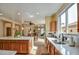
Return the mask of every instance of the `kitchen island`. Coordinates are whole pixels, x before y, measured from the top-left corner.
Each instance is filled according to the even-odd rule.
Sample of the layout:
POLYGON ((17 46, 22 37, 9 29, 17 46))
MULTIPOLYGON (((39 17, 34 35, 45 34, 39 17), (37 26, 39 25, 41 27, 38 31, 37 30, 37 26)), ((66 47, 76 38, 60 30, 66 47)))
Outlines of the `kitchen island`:
POLYGON ((17 51, 16 55, 17 54, 29 54, 32 48, 32 43, 33 37, 29 37, 31 36, 27 37, 0 37, 0 50, 4 50, 17 51))

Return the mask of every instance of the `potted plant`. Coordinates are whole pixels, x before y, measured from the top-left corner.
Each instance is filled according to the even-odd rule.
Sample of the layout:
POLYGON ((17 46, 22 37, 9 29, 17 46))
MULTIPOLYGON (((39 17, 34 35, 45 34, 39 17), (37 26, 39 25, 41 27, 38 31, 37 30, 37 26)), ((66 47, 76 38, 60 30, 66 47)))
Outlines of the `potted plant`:
POLYGON ((21 33, 20 31, 16 31, 15 33, 15 37, 20 37, 21 33))

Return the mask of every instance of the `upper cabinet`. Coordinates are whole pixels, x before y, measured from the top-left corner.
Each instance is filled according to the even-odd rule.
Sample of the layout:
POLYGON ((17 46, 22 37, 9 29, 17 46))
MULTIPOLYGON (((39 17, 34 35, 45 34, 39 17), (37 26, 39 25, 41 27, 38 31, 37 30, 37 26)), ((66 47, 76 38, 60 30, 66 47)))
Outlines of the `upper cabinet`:
POLYGON ((54 15, 51 17, 50 26, 50 32, 56 32, 57 27, 57 23, 56 19, 57 21, 56 15, 54 15))
POLYGON ((56 32, 57 30, 57 15, 55 14, 51 16, 46 16, 45 19, 45 23, 46 35, 50 32, 56 32))
POLYGON ((56 32, 57 22, 55 21, 51 21, 50 24, 50 31, 52 32, 56 32))

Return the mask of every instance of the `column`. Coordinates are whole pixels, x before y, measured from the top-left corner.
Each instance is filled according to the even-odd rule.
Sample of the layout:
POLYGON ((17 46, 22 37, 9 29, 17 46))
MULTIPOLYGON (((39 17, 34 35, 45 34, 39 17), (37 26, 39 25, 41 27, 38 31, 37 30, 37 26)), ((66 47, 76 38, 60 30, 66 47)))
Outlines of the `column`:
POLYGON ((12 37, 14 37, 15 33, 15 23, 13 21, 12 26, 12 37))

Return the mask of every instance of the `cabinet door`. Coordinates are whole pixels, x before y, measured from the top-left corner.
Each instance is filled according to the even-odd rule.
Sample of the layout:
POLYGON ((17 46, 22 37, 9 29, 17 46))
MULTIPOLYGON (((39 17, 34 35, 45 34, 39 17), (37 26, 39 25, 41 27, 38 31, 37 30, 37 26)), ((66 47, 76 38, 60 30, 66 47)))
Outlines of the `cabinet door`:
POLYGON ((61 54, 55 47, 55 55, 61 55, 61 54))
POLYGON ((10 49, 16 51, 16 47, 19 47, 16 45, 16 41, 10 41, 10 49))
POLYGON ((20 44, 14 43, 14 50, 18 51, 16 52, 19 53, 20 53, 20 44))
POLYGON ((28 52, 29 48, 28 45, 28 41, 23 41, 25 40, 21 41, 18 41, 19 45, 17 44, 18 47, 16 47, 18 51, 18 53, 28 53, 29 51, 28 52))
POLYGON ((0 42, 0 51, 3 47, 3 42, 0 42))
POLYGON ((10 42, 9 41, 5 42, 7 41, 3 41, 2 48, 4 50, 10 50, 10 42))
POLYGON ((50 43, 47 39, 47 49, 50 55, 51 49, 50 51, 51 48, 50 43))
POLYGON ((50 31, 52 32, 56 32, 57 22, 55 21, 51 21, 50 24, 50 31))
POLYGON ((11 50, 17 51, 17 53, 27 53, 28 52, 28 48, 27 50, 28 46, 27 47, 28 43, 26 41, 26 43, 23 41, 13 41, 15 42, 11 42, 11 50))
POLYGON ((45 44, 45 46, 48 50, 48 41, 46 37, 45 44))
POLYGON ((20 49, 19 47, 20 53, 28 53, 28 48, 30 48, 26 45, 28 44, 20 44, 20 49))
POLYGON ((51 55, 54 55, 55 53, 55 49, 54 45, 51 44, 51 55))
POLYGON ((49 53, 51 56, 51 43, 49 42, 48 46, 49 44, 49 53))
POLYGON ((51 50, 50 52, 50 42, 48 40, 47 48, 50 55, 51 50))

